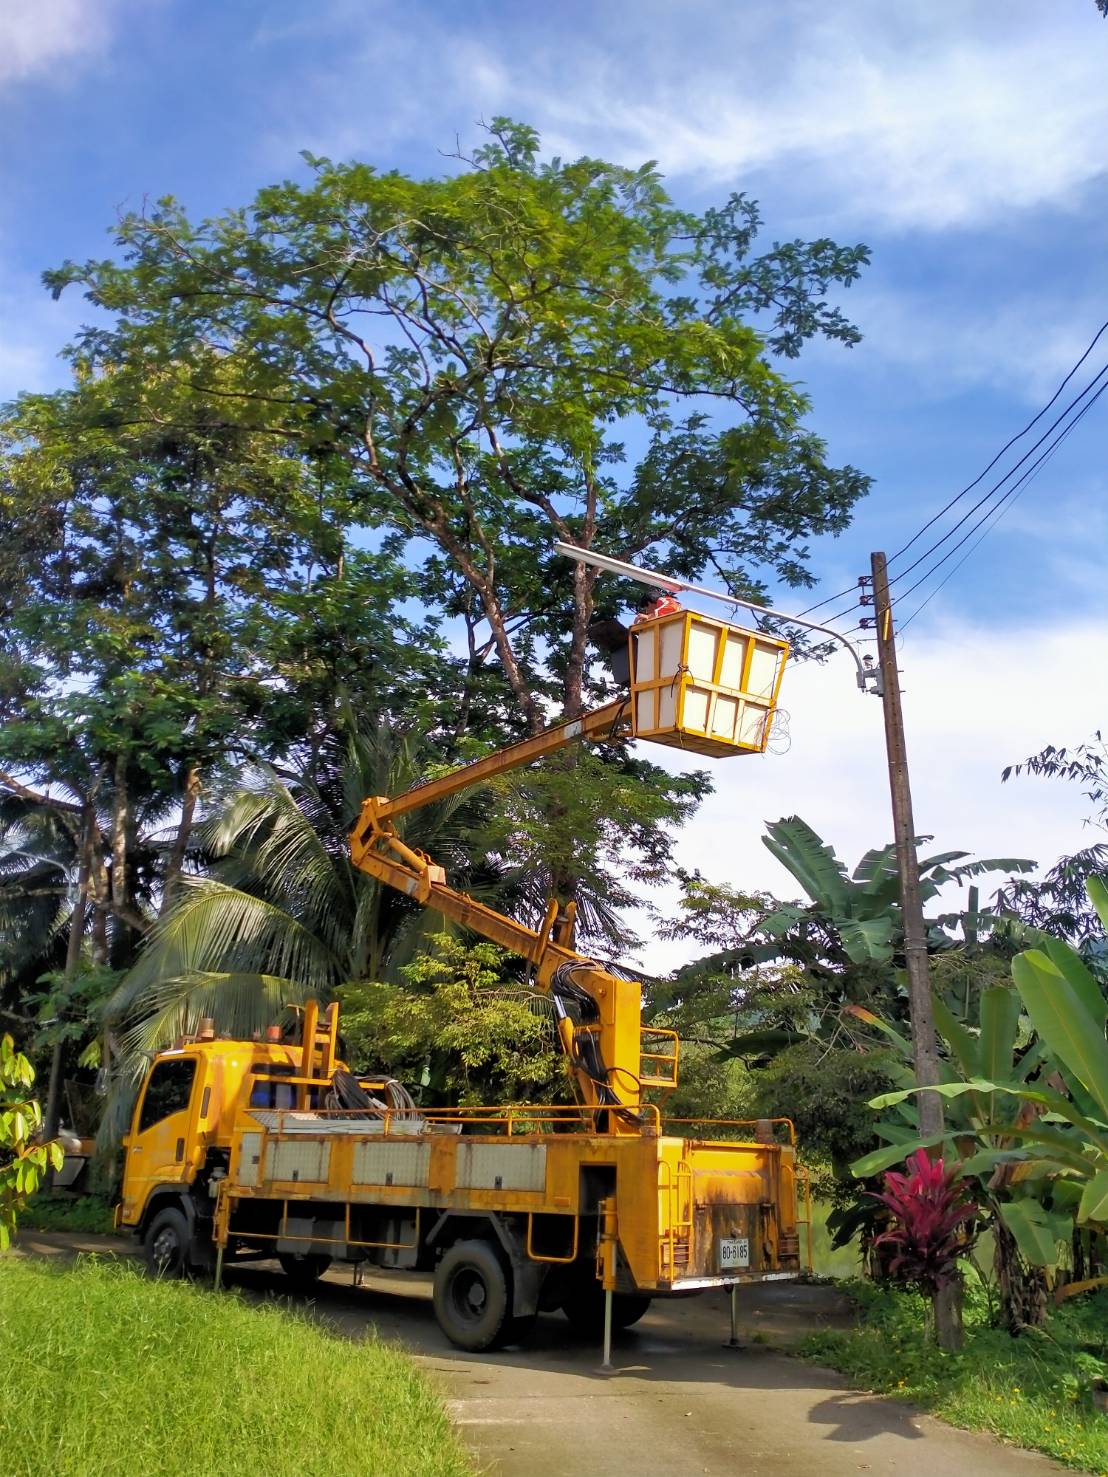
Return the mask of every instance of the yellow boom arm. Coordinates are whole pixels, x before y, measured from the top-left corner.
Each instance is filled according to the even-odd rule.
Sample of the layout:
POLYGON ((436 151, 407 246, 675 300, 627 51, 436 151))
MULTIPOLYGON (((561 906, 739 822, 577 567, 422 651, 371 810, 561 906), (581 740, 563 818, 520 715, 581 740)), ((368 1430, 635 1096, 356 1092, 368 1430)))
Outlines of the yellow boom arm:
POLYGON ((574 905, 550 901, 541 929, 532 930, 446 886, 444 870, 430 858, 403 845, 393 821, 412 810, 536 760, 579 738, 600 738, 625 733, 716 757, 766 751, 788 646, 784 641, 681 609, 633 626, 629 640, 630 696, 558 725, 394 798, 367 798, 351 837, 352 859, 360 869, 532 963, 537 986, 552 996, 559 1019, 559 1035, 585 1104, 596 1109, 606 1128, 618 1132, 639 1132, 643 1088, 676 1085, 677 1037, 673 1032, 642 1032, 640 987, 574 951, 574 905))
POLYGON ((573 949, 575 904, 549 903, 542 926, 536 931, 447 886, 444 870, 429 857, 406 846, 395 831, 394 818, 526 764, 577 739, 614 735, 625 724, 626 700, 619 700, 571 721, 553 727, 437 779, 418 785, 397 798, 369 797, 350 836, 352 861, 359 869, 531 963, 537 988, 554 996, 560 1041, 567 1055, 584 1104, 599 1109, 610 1107, 608 1131, 638 1132, 640 1126, 634 1111, 641 1105, 644 1087, 676 1084, 677 1038, 673 1033, 650 1031, 644 1052, 639 983, 613 974, 573 949))

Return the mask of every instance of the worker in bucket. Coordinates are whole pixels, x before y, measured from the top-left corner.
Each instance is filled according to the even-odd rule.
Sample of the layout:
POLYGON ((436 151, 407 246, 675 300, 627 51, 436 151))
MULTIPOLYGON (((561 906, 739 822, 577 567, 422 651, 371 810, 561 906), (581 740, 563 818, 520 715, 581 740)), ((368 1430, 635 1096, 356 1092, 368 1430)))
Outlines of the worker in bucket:
POLYGON ((674 595, 665 589, 655 587, 647 591, 637 608, 634 624, 639 624, 647 620, 659 618, 679 612, 682 607, 674 595))
MULTIPOLYGON (((624 687, 630 683, 628 644, 629 628, 617 619, 603 618, 591 623, 588 629, 589 638, 602 653, 617 685, 624 687)), ((645 593, 636 611, 634 624, 639 625, 648 620, 675 613, 683 607, 668 591, 654 587, 645 593)))

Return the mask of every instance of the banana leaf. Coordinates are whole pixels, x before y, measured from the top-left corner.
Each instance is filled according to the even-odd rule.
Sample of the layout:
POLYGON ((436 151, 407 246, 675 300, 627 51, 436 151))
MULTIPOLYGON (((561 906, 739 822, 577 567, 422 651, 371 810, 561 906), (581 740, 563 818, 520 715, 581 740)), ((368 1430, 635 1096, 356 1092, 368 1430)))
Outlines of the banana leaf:
POLYGON ((1072 1075, 1092 1096, 1100 1115, 1108 1119, 1108 1050, 1103 1031, 1103 1017, 1098 1021, 1067 977, 1048 955, 1040 950, 1032 950, 1018 956, 1012 963, 1013 976, 1033 1025, 1068 1074, 1072 1075))
POLYGON ((1015 1239, 1021 1254, 1032 1266, 1051 1266, 1057 1264, 1059 1243, 1069 1239, 1072 1228, 1070 1217, 1046 1209, 1038 1200, 1022 1199, 999 1204, 998 1208, 1002 1220, 1015 1239))

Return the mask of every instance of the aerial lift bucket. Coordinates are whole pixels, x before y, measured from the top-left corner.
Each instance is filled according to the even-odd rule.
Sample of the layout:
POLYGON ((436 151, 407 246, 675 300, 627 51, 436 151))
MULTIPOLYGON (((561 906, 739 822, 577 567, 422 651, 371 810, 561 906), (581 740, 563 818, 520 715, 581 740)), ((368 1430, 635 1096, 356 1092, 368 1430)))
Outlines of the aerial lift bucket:
POLYGON ((683 609, 677 613, 636 623, 630 632, 631 714, 633 736, 702 754, 719 756, 766 751, 788 650, 788 642, 683 609))

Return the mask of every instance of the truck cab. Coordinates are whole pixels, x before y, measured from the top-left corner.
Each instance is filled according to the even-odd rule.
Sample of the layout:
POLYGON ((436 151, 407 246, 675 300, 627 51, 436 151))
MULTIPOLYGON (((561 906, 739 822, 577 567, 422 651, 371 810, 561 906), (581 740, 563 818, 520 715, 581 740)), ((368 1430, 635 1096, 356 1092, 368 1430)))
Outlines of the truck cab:
POLYGON ((152 1061, 136 1101, 129 1130, 122 1142, 125 1153, 121 1200, 115 1210, 115 1228, 134 1232, 142 1241, 155 1270, 182 1271, 190 1265, 210 1264, 212 1218, 219 1180, 226 1175, 235 1123, 240 1107, 282 1108, 295 1106, 294 1090, 279 1079, 300 1072, 301 1047, 279 1041, 232 1041, 217 1039, 208 1021, 203 1023, 197 1037, 160 1052, 152 1061))

